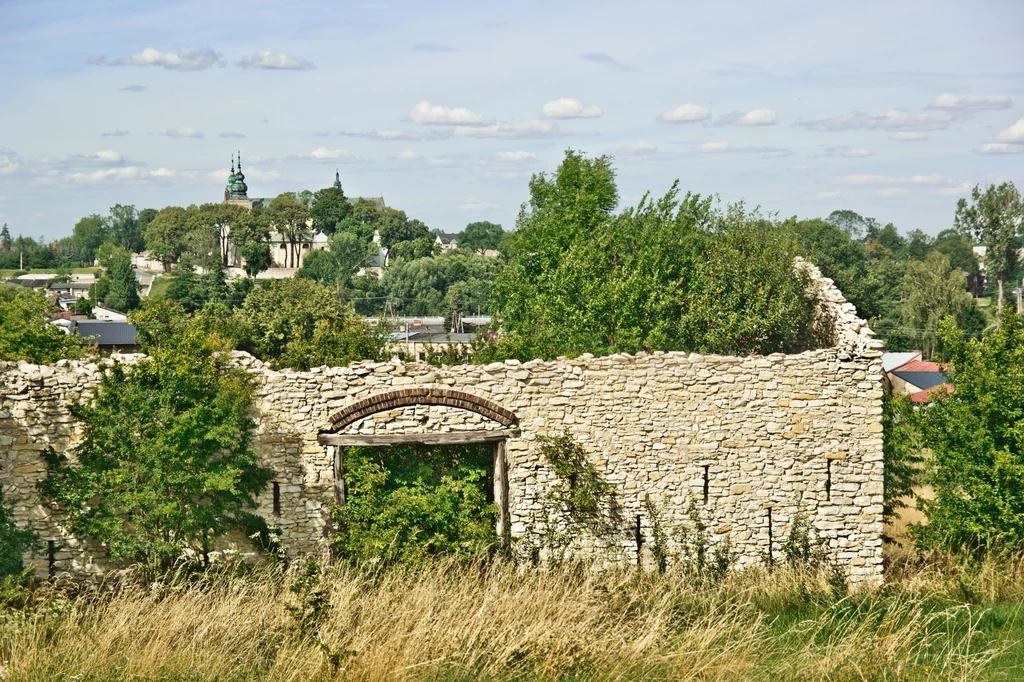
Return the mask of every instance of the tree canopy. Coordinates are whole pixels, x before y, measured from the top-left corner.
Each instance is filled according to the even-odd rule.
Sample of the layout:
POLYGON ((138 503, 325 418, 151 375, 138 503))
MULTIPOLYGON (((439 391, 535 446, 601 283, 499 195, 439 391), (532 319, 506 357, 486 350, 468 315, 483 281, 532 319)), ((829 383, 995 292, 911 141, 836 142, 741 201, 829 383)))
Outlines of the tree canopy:
POLYGON ((741 354, 796 350, 808 339, 816 303, 806 272, 795 268, 795 245, 788 232, 775 222, 745 211, 741 204, 718 212, 710 199, 690 194, 681 197, 676 186, 657 201, 645 196, 639 205, 615 215, 619 195, 608 157, 589 158, 570 150, 553 177, 540 173, 530 181, 531 196, 508 243, 508 263, 494 283, 503 329, 495 354, 525 359, 586 353, 603 354, 659 349, 741 354))
POLYGON ((966 339, 950 317, 945 320, 939 332, 950 360, 945 370, 952 392, 936 391, 936 398, 928 408, 917 412, 910 426, 918 432, 921 446, 931 454, 922 480, 934 489, 934 499, 920 499, 929 522, 916 530, 921 546, 974 552, 993 551, 1019 551, 1024 545, 1024 316, 1015 315, 1008 307, 1003 310, 999 327, 982 340, 966 339))
POLYGON ((243 529, 247 535, 265 525, 253 513, 256 495, 270 479, 270 471, 260 466, 253 443, 252 380, 242 369, 230 367, 225 342, 168 302, 160 302, 161 310, 148 310, 135 319, 143 330, 151 319, 161 321, 160 335, 149 335, 145 350, 149 356, 128 367, 115 362, 103 376, 91 402, 71 405, 72 414, 84 425, 84 440, 73 450, 77 464, 55 454, 50 458, 51 474, 39 484, 44 498, 65 508, 68 531, 104 542, 116 564, 141 564, 151 575, 168 569, 190 549, 206 562, 217 538, 232 529, 243 529))

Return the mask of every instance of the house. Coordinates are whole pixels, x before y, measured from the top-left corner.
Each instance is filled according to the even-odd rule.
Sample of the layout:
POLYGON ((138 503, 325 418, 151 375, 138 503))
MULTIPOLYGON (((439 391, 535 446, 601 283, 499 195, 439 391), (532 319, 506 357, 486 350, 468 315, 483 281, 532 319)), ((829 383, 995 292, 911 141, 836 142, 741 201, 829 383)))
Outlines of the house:
POLYGON ((59 283, 55 282, 50 284, 47 288, 50 293, 55 293, 60 297, 73 297, 75 300, 87 297, 90 289, 93 285, 93 282, 67 282, 59 283))
POLYGON ((96 305, 93 309, 93 314, 97 321, 126 322, 128 318, 127 314, 101 305, 96 305))
POLYGON ((441 233, 436 235, 434 242, 434 245, 439 247, 443 253, 458 248, 458 234, 452 233, 441 233))
POLYGON ((136 348, 136 337, 137 331, 135 325, 121 321, 85 320, 60 318, 50 322, 60 327, 68 334, 79 334, 87 344, 97 346, 101 352, 109 353, 114 352, 134 352, 136 348))
POLYGON ((882 358, 883 366, 889 384, 893 393, 909 395, 912 402, 927 405, 931 400, 929 393, 937 389, 952 390, 952 386, 948 384, 939 363, 923 361, 921 351, 900 353, 884 353, 882 358))
POLYGON ((47 289, 53 282, 54 276, 50 275, 39 277, 28 275, 8 279, 5 283, 33 289, 37 291, 47 289))

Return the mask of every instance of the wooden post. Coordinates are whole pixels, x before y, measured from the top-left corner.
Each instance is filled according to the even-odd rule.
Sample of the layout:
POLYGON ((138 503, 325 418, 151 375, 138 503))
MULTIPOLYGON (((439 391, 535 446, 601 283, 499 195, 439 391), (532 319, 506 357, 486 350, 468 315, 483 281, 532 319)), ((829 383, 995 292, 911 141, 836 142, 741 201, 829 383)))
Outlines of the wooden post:
POLYGON ((345 505, 344 474, 342 456, 343 447, 339 445, 327 446, 333 449, 333 474, 334 476, 333 483, 335 503, 339 506, 345 505))
POLYGON ((505 538, 510 531, 509 525, 508 496, 509 489, 507 467, 505 440, 500 440, 495 443, 494 456, 494 473, 493 480, 495 504, 498 508, 497 533, 500 538, 505 538))

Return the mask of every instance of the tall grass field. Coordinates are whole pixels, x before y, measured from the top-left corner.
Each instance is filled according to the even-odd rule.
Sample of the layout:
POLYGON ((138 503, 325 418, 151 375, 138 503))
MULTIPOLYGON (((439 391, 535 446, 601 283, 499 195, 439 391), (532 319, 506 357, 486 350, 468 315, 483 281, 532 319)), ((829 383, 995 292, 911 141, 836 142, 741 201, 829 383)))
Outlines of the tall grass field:
POLYGON ((224 570, 141 587, 131 583, 73 594, 44 587, 9 603, 0 616, 0 681, 206 680, 210 681, 403 680, 469 681, 544 680, 741 680, 781 682, 791 680, 1024 680, 1024 562, 1000 561, 971 566, 938 560, 926 563, 905 558, 891 565, 885 587, 848 593, 827 574, 795 569, 745 570, 716 581, 685 572, 596 571, 581 569, 524 569, 490 563, 438 562, 419 569, 362 570, 346 567, 291 569, 268 567, 231 573, 224 570))

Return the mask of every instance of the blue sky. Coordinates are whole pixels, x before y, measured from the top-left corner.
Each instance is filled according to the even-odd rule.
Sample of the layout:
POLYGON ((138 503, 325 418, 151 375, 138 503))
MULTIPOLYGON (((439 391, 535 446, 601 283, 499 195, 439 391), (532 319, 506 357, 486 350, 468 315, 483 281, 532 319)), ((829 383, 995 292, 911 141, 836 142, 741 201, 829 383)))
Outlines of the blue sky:
POLYGON ((440 230, 457 231, 473 220, 491 220, 512 228, 532 172, 555 169, 566 147, 615 156, 623 205, 636 203, 646 190, 660 195, 678 178, 682 188, 788 215, 814 218, 841 207, 932 234, 951 225, 956 200, 974 185, 1009 180, 1024 188, 1024 2, 1010 1, 626 2, 415 2, 400 0, 289 2, 0 0, 0 218, 13 232, 48 239, 68 235, 77 219, 120 202, 155 208, 221 200, 232 152, 241 149, 251 197, 328 186, 337 167, 348 195, 375 196, 440 230))

